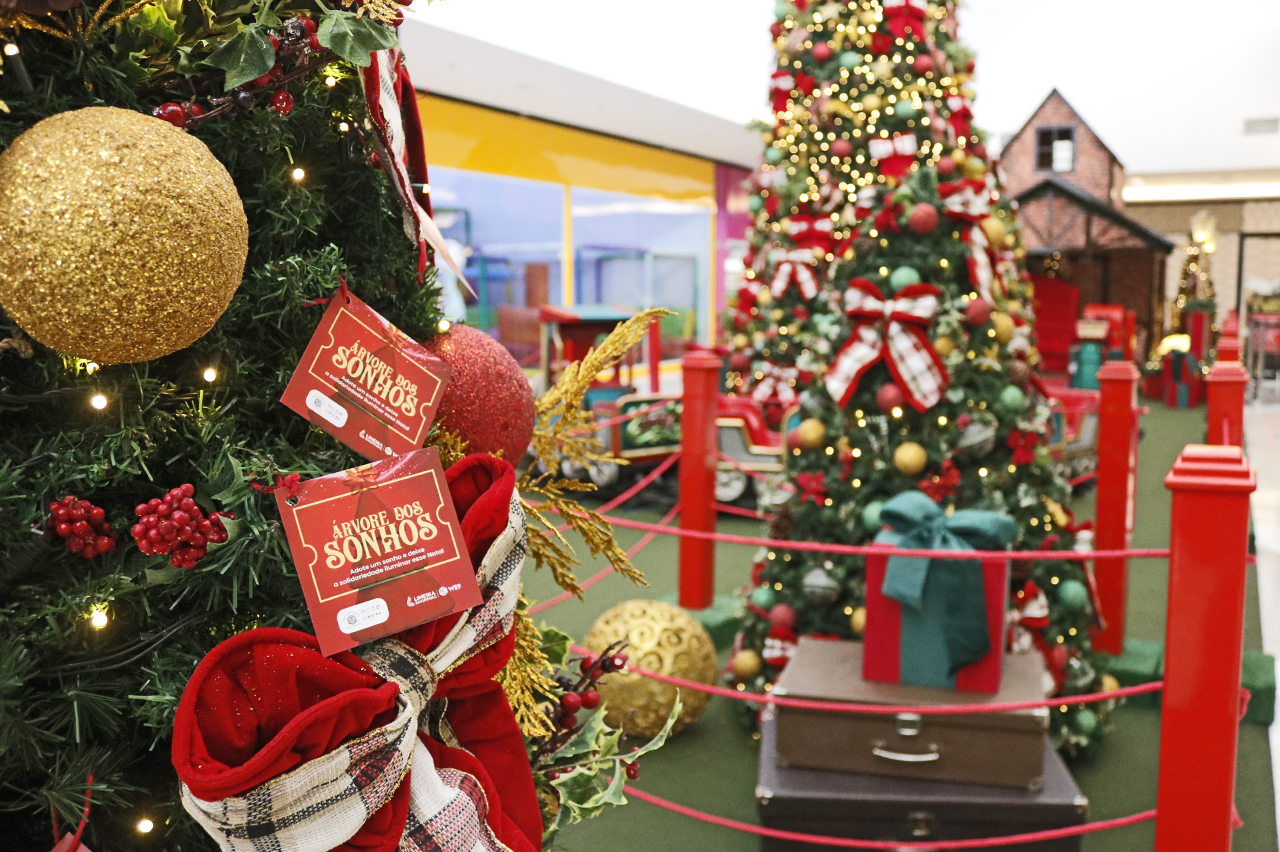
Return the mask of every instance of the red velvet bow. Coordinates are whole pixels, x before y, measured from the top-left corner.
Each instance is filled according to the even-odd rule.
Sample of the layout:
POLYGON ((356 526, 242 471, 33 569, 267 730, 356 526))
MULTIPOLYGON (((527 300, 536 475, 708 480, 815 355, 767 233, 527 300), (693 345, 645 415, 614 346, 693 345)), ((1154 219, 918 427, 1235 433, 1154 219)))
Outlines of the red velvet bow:
POLYGON ((908 33, 914 34, 917 39, 924 37, 924 23, 927 9, 925 0, 883 0, 883 7, 886 25, 895 37, 905 39, 908 33))
POLYGON ((1039 442, 1039 436, 1033 432, 1016 429, 1010 431, 1007 442, 1009 447, 1013 450, 1011 461, 1016 465, 1027 464, 1035 461, 1035 449, 1039 442))

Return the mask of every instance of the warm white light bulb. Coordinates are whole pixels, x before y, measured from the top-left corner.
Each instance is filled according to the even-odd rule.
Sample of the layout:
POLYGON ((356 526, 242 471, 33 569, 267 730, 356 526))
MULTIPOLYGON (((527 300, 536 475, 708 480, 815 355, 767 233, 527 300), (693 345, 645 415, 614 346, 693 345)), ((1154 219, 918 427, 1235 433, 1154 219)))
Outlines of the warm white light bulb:
POLYGON ((93 408, 100 410, 105 409, 108 403, 108 398, 104 395, 100 393, 92 395, 90 402, 93 408))
POLYGON ((325 79, 325 85, 328 87, 335 87, 337 80, 332 76, 327 76, 325 79))
POLYGON ((19 49, 17 45, 13 43, 6 43, 4 46, 4 54, 8 56, 14 56, 19 53, 19 49))
POLYGON ((344 133, 348 132, 350 128, 349 125, 346 121, 339 122, 338 128, 340 132, 344 133))
POLYGON ((443 333, 448 331, 451 327, 451 322, 447 319, 441 318, 438 323, 438 330, 443 333))
POLYGON ((85 369, 87 374, 92 374, 98 370, 100 365, 92 361, 88 361, 85 365, 85 369))
POLYGON ((153 821, 147 818, 142 818, 137 824, 137 830, 142 833, 148 833, 152 831, 154 827, 153 821))
POLYGON ((109 620, 105 610, 99 608, 92 611, 90 618, 90 622, 93 627, 97 629, 102 629, 107 625, 109 620))
POLYGON ((305 171, 300 167, 293 169, 291 174, 294 181, 301 181, 305 176, 305 171))
POLYGON ((206 382, 214 382, 217 378, 217 373, 216 369, 212 367, 208 367, 203 372, 203 377, 206 382))

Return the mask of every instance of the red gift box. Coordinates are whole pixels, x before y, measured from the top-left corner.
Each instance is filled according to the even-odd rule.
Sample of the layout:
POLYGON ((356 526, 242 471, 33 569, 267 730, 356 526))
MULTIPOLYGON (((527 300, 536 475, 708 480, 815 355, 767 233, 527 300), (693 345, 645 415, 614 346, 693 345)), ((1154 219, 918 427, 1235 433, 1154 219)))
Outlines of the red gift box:
MULTIPOLYGON (((951 678, 941 680, 903 666, 902 650, 904 621, 902 604, 882 594, 889 558, 888 554, 872 554, 866 558, 866 625, 864 633, 863 678, 869 681, 948 687, 961 691, 994 694, 1000 690, 1005 624, 1010 576, 1010 565, 1008 559, 981 559, 991 650, 979 660, 961 669, 951 678)), ((938 652, 945 654, 945 650, 939 647, 938 652)))

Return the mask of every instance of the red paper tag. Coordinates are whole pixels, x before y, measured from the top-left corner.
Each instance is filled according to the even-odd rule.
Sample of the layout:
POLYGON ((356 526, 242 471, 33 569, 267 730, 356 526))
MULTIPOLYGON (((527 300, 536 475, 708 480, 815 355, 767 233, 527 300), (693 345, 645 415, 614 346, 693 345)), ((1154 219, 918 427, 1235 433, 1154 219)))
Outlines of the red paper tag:
POLYGON ((416 450, 423 445, 451 369, 345 289, 332 295, 327 309, 282 397, 282 402, 361 455, 373 461, 416 450))
POLYGON ((321 650, 327 656, 480 604, 482 600, 436 448, 428 448, 300 483, 294 499, 282 488, 275 493, 321 650))

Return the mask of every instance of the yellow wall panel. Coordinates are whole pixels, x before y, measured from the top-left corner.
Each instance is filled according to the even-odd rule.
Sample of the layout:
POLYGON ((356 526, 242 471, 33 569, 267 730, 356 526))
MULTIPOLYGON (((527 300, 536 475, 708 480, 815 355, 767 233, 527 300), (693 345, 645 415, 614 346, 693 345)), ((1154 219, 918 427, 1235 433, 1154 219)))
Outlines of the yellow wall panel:
POLYGON ((426 94, 418 94, 418 105, 423 127, 428 164, 627 193, 703 203, 715 207, 715 164, 708 160, 539 120, 426 94))

